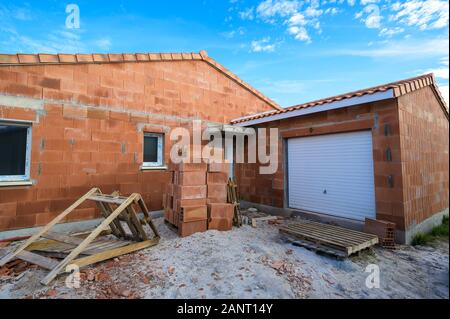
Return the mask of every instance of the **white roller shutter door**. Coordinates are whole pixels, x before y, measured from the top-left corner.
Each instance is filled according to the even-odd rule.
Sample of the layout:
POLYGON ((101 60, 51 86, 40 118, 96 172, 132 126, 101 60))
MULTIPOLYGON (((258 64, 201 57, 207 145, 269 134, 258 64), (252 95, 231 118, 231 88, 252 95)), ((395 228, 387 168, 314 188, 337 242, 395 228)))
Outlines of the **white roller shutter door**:
POLYGON ((371 130, 355 132, 288 139, 288 199, 290 208, 298 209, 363 221, 366 217, 374 219, 376 214, 375 205, 375 198, 372 141, 371 130))

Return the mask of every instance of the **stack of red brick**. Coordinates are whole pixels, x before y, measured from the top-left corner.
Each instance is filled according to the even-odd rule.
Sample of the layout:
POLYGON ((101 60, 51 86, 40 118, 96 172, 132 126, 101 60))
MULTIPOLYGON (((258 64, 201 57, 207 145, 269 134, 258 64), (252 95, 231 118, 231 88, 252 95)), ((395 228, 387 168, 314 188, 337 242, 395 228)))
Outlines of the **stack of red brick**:
POLYGON ((227 203, 227 187, 229 164, 221 163, 222 164, 212 163, 208 164, 200 163, 184 163, 173 165, 171 170, 172 176, 172 183, 168 184, 164 198, 165 216, 165 220, 176 227, 180 236, 185 237, 198 232, 203 232, 209 229, 214 229, 223 231, 227 231, 232 229, 234 206, 227 203))

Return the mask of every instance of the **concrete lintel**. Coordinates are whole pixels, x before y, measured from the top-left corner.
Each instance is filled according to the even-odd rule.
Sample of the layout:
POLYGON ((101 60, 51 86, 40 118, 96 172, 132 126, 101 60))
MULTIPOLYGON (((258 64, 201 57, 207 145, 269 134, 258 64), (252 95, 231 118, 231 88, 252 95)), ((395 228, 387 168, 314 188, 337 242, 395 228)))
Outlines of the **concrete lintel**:
POLYGON ((8 95, 0 94, 0 104, 1 106, 23 108, 37 110, 43 110, 44 108, 44 102, 42 99, 38 99, 26 97, 8 95))

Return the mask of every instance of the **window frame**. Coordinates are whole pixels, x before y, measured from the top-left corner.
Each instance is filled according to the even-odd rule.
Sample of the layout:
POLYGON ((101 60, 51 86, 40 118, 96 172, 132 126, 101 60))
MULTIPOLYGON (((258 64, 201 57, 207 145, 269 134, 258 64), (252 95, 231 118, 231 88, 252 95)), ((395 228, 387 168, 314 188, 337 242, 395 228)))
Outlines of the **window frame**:
POLYGON ((159 168, 164 167, 164 134, 160 133, 144 132, 143 151, 143 162, 142 167, 143 169, 150 168, 159 168), (146 137, 150 137, 157 138, 157 162, 146 162, 144 161, 145 151, 145 139, 146 137))
POLYGON ((32 140, 32 123, 28 122, 22 122, 10 121, 0 120, 0 125, 6 126, 25 127, 27 128, 26 153, 25 151, 25 175, 0 175, 0 182, 6 183, 11 182, 23 182, 30 181, 31 156, 32 140))

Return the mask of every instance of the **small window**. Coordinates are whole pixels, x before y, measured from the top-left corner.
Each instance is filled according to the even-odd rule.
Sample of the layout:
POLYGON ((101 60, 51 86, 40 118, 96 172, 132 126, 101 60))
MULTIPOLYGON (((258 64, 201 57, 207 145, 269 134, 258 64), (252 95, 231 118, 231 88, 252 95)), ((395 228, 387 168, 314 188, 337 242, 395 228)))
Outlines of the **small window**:
POLYGON ((26 124, 5 122, 0 121, 0 182, 6 182, 25 181, 30 179, 30 162, 31 140, 31 126, 26 124))
POLYGON ((163 166, 163 156, 164 150, 163 143, 164 145, 163 138, 163 134, 149 133, 144 133, 144 152, 143 167, 158 167, 163 166))

